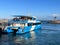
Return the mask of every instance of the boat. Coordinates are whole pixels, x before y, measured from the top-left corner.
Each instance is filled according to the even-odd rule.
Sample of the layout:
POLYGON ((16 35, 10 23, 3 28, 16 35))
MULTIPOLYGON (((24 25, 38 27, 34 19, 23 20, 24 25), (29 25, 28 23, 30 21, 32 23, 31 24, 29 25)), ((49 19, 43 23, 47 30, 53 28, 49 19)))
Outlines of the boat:
POLYGON ((19 16, 15 15, 13 16, 14 18, 8 21, 8 25, 6 26, 5 27, 3 31, 3 32, 12 33, 20 34, 30 32, 37 29, 41 29, 41 21, 37 19, 35 18, 37 17, 32 16, 34 17, 28 16, 23 16, 17 15, 19 16))

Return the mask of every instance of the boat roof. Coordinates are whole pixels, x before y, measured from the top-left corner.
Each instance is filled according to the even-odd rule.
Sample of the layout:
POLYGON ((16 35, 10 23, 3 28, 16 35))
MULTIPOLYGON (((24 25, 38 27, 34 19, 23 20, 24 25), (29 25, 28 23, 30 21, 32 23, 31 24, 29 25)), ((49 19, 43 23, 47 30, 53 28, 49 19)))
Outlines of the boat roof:
POLYGON ((37 18, 35 17, 30 16, 20 15, 13 15, 13 17, 18 17, 29 18, 37 18))

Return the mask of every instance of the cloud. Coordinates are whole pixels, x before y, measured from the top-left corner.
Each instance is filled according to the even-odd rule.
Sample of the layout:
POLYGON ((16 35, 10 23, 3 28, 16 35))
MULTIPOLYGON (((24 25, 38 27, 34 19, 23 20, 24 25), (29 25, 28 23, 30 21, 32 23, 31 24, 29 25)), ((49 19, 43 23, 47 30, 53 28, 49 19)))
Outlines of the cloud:
POLYGON ((57 16, 55 17, 60 17, 60 14, 52 14, 53 17, 57 16))

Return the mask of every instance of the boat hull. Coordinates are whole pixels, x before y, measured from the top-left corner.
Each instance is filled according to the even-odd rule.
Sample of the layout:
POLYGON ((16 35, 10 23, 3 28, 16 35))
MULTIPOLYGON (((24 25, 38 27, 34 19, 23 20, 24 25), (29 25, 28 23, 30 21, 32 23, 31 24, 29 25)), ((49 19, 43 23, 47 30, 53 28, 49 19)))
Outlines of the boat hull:
POLYGON ((41 29, 41 25, 36 25, 32 26, 26 26, 22 29, 17 27, 17 29, 12 29, 8 28, 3 31, 3 32, 8 33, 12 33, 21 34, 29 32, 37 29, 41 29))

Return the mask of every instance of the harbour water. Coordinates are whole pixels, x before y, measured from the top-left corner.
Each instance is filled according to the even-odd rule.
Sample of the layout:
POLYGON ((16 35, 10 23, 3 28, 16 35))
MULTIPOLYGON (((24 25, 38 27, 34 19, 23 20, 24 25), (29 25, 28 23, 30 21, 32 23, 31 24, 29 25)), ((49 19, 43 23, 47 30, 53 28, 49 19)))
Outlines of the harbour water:
POLYGON ((37 30, 24 34, 20 35, 10 34, 4 34, 0 35, 0 45, 60 45, 60 24, 40 24, 42 25, 42 29, 37 30))

